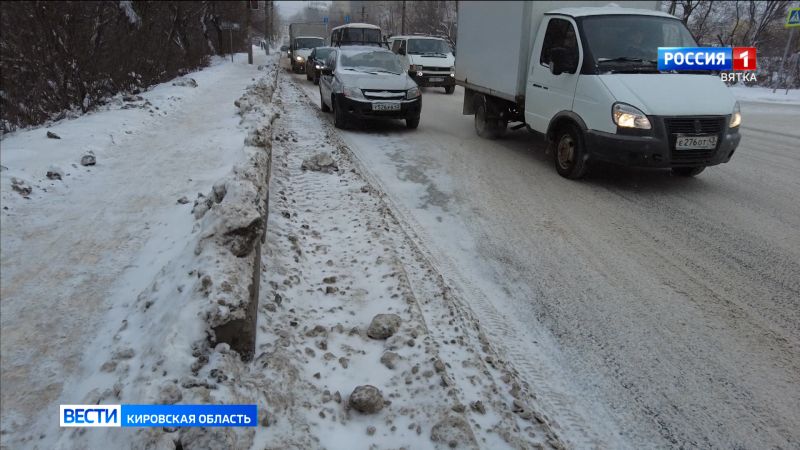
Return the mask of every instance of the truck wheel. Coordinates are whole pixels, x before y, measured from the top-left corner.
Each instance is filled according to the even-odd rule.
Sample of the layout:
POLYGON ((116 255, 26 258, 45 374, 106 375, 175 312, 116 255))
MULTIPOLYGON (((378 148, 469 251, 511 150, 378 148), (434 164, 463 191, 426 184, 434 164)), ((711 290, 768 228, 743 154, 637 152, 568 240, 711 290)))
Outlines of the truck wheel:
POLYGON ((331 111, 330 107, 324 102, 322 92, 320 86, 320 99, 321 111, 326 113, 331 111))
POLYGON ((416 117, 414 118, 409 118, 405 119, 407 128, 410 129, 417 129, 419 125, 420 119, 420 117, 416 117))
POLYGON ((672 173, 677 176, 688 177, 692 177, 697 175, 704 171, 705 167, 701 166, 699 167, 676 167, 671 169, 672 173))
POLYGON ((453 94, 455 90, 455 86, 454 85, 452 86, 445 86, 445 93, 449 95, 449 94, 453 94))
POLYGON ((505 132, 506 124, 504 121, 495 119, 487 119, 487 114, 486 107, 483 101, 479 101, 475 108, 474 120, 476 132, 480 137, 488 139, 495 139, 501 136, 505 132))
POLYGON ((558 173, 562 176, 569 179, 578 179, 584 176, 587 170, 586 157, 587 156, 583 141, 583 136, 580 130, 574 125, 568 125, 559 129, 556 135, 554 156, 555 166, 558 173))
POLYGON ((341 129, 345 129, 347 126, 347 120, 346 113, 340 105, 338 105, 335 97, 333 97, 332 101, 334 116, 334 127, 341 129))

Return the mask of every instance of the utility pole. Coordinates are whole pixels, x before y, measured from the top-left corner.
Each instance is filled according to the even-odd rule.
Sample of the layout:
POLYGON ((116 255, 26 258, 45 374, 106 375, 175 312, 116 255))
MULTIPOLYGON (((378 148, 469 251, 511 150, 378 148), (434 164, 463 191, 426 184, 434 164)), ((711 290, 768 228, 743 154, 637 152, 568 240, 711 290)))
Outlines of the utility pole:
POLYGON ((248 55, 248 64, 253 64, 252 38, 250 32, 251 24, 252 6, 250 1, 246 2, 247 10, 245 30, 246 43, 248 55))
POLYGON ((270 2, 269 0, 264 0, 264 31, 265 51, 268 56, 270 54, 271 38, 269 27, 269 15, 268 6, 270 2))
MULTIPOLYGON (((784 80, 785 74, 785 70, 786 64, 791 46, 796 30, 796 28, 792 28, 790 32, 788 37, 787 42, 781 63, 781 65, 778 77, 775 81, 773 87, 773 93, 775 93, 778 88, 781 81, 784 80)), ((788 88, 787 91, 788 94, 788 88)))
POLYGON ((361 22, 364 23, 366 22, 365 11, 365 7, 362 3, 361 12, 361 22))
POLYGON ((401 34, 404 35, 406 34, 406 1, 404 0, 402 2, 402 7, 401 28, 401 34))

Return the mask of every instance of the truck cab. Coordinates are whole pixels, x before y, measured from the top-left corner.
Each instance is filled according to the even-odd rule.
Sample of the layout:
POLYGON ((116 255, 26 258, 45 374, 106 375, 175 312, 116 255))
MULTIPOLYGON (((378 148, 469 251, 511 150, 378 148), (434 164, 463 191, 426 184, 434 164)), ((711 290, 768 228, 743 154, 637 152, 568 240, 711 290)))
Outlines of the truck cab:
MULTIPOLYGON (((739 130, 741 119, 738 103, 718 76, 709 72, 668 72, 658 70, 658 47, 697 47, 695 40, 682 22, 671 15, 651 9, 640 9, 615 6, 561 8, 545 11, 527 11, 532 35, 522 39, 516 58, 518 74, 492 78, 485 67, 488 56, 465 66, 457 64, 456 80, 465 86, 464 114, 474 114, 478 135, 494 139, 502 134, 510 122, 515 122, 546 138, 553 153, 555 168, 564 178, 581 178, 593 161, 605 161, 628 166, 670 168, 676 175, 691 176, 699 174, 704 168, 729 161, 740 141, 739 130)), ((482 34, 488 36, 486 12, 467 11, 467 19, 481 20, 482 34)), ((459 19, 460 59, 469 52, 470 38, 462 39, 462 8, 459 19)))
POLYGON ((411 77, 421 87, 444 87, 446 94, 453 94, 455 87, 455 58, 452 52, 452 48, 446 40, 437 37, 425 35, 391 36, 388 41, 391 50, 400 56, 401 61, 411 77))
POLYGON ((312 50, 315 48, 325 46, 325 41, 323 37, 309 36, 299 36, 292 40, 290 61, 293 72, 302 72, 305 67, 305 63, 312 50))

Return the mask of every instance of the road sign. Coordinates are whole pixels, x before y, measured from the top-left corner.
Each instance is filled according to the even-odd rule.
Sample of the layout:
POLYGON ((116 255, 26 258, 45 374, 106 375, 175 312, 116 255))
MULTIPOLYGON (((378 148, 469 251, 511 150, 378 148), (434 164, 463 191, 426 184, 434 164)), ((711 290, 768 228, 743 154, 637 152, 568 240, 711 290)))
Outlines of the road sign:
POLYGON ((323 23, 327 24, 329 21, 329 20, 328 16, 324 16, 323 19, 323 23))
POLYGON ((348 15, 347 14, 344 18, 345 23, 350 23, 350 16, 348 15))
POLYGON ((241 26, 237 23, 224 21, 220 23, 220 28, 223 30, 239 30, 241 26))
POLYGON ((790 8, 785 25, 786 28, 795 27, 800 27, 800 7, 796 8, 790 8))

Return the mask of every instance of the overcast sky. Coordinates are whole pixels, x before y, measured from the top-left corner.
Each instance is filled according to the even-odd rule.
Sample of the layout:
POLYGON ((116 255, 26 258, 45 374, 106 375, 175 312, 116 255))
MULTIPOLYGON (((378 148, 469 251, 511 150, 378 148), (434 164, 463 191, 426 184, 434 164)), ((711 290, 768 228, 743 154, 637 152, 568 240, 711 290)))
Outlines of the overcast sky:
MULTIPOLYGON (((288 17, 294 14, 302 9, 308 2, 306 1, 284 0, 278 0, 275 4, 279 11, 279 14, 284 17, 288 17)), ((329 2, 315 2, 318 3, 331 3, 329 2)))

